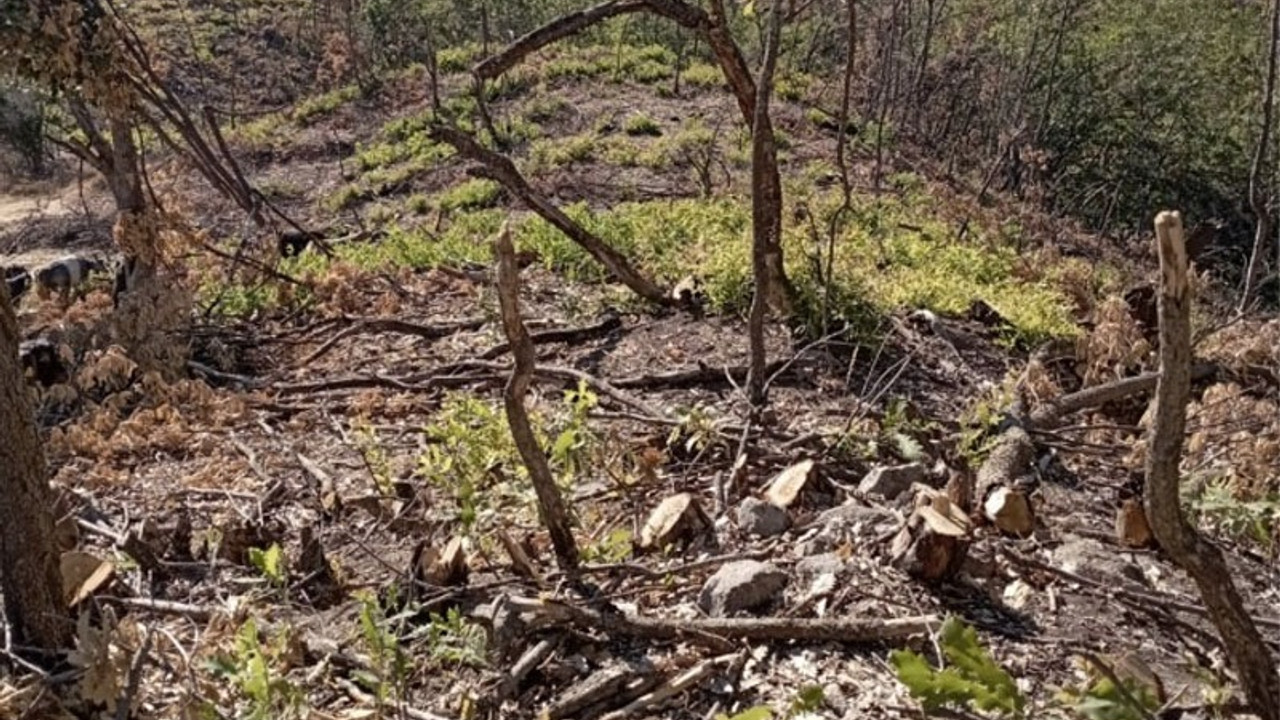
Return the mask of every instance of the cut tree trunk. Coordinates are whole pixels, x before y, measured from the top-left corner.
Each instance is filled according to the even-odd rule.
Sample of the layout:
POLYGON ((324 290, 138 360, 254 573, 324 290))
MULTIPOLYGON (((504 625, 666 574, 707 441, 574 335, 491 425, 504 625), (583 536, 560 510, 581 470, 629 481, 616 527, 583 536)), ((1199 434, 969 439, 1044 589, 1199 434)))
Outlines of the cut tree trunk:
POLYGON ((519 313, 519 272, 508 226, 504 225, 494 244, 494 251, 497 262, 497 286, 504 329, 514 357, 514 369, 504 392, 504 404, 513 438, 534 486, 541 518, 548 529, 560 568, 568 574, 577 570, 579 556, 567 509, 546 458, 533 432, 524 402, 536 365, 535 349, 519 313))
POLYGON ((45 463, 18 353, 20 340, 19 328, 6 290, 0 288, 0 409, 0 505, 0 587, 3 591, 5 615, 12 630, 14 644, 50 650, 66 647, 69 641, 71 627, 63 604, 58 552, 52 514, 55 498, 45 476, 45 463))
POLYGON ((1179 503, 1180 466, 1191 380, 1190 317, 1191 296, 1188 279, 1188 266, 1181 219, 1178 212, 1163 212, 1155 218, 1161 273, 1159 305, 1160 327, 1160 373, 1152 409, 1153 422, 1149 432, 1144 497, 1147 518, 1157 542, 1170 558, 1192 576, 1254 712, 1265 720, 1280 720, 1280 682, 1270 652, 1246 609, 1221 551, 1195 531, 1184 518, 1179 503))

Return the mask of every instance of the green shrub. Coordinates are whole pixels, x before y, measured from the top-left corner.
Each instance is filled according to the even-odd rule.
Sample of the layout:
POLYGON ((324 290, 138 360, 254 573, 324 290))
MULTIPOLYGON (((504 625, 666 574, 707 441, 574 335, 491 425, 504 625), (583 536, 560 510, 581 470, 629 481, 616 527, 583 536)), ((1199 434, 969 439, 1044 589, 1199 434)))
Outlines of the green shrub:
POLYGON ((473 63, 479 59, 482 53, 482 46, 476 42, 442 49, 437 52, 437 66, 441 73, 452 73, 468 71, 473 63))
POLYGON ((300 126, 307 126, 319 118, 333 113, 343 105, 359 97, 361 91, 357 85, 349 85, 326 93, 306 99, 295 107, 292 114, 293 121, 300 126))
POLYGON ((723 74, 719 67, 701 62, 695 62, 685 69, 681 75, 682 81, 689 86, 701 88, 720 88, 727 87, 723 74))
POLYGON ((482 178, 472 178, 439 195, 437 202, 438 207, 443 211, 472 210, 492 207, 500 197, 502 187, 494 181, 482 178))
POLYGON ((662 132, 661 128, 657 122, 649 116, 642 113, 631 115, 624 124, 624 130, 628 135, 637 136, 660 136, 662 132))

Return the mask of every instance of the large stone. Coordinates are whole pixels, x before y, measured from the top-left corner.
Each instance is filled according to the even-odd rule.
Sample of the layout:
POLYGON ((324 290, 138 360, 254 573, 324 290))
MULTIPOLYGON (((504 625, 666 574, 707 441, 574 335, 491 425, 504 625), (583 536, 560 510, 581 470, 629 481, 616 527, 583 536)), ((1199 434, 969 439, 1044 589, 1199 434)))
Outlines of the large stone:
POLYGON ((925 466, 920 463, 911 463, 906 465, 877 467, 867 474, 858 486, 858 491, 864 495, 878 495, 888 500, 894 500, 911 488, 913 484, 923 482, 925 478, 925 466))
POLYGON ((788 574, 772 564, 753 560, 742 560, 726 564, 706 581, 699 596, 699 606, 711 616, 722 617, 761 606, 773 600, 787 586, 788 574))
POLYGON ((762 537, 769 537, 781 534, 786 530, 789 524, 789 518, 787 512, 782 508, 769 502, 762 501, 753 497, 746 497, 737 508, 737 520, 739 529, 746 534, 762 537))

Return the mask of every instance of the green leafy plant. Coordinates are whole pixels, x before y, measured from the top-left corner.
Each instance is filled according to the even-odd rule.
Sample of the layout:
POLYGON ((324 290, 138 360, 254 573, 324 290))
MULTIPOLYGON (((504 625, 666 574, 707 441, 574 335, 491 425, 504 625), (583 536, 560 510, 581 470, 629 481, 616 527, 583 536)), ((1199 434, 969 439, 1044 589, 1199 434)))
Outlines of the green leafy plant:
POLYGON ((393 694, 397 697, 402 696, 412 661, 404 650, 396 635, 388 626, 388 621, 377 598, 373 593, 365 591, 355 595, 359 605, 359 620, 360 636, 370 661, 370 670, 357 672, 354 677, 373 694, 380 706, 388 701, 393 694))
POLYGON ((259 639, 259 631, 256 623, 251 617, 238 629, 232 652, 216 654, 209 662, 208 668, 214 675, 227 679, 248 701, 248 712, 237 716, 253 720, 289 719, 305 717, 305 693, 282 675, 273 672, 273 666, 279 664, 287 651, 290 641, 287 631, 281 632, 274 644, 264 646, 259 639))
POLYGON ((915 436, 928 430, 928 424, 909 416, 907 400, 895 396, 888 401, 881 423, 881 438, 901 459, 911 462, 919 461, 924 455, 923 447, 915 436))
POLYGON ((298 126, 305 126, 324 116, 329 115, 348 102, 359 97, 361 91, 357 85, 348 85, 326 93, 309 98, 298 104, 294 109, 292 119, 298 126))
POLYGON ((649 116, 642 113, 638 113, 629 117, 624 124, 623 129, 626 134, 634 136, 660 136, 662 133, 661 128, 657 122, 649 116))
MULTIPOLYGON (((804 686, 794 697, 785 712, 778 716, 782 720, 803 717, 817 711, 822 705, 825 699, 825 695, 821 686, 804 686)), ((732 716, 718 714, 715 720, 770 720, 775 717, 775 713, 770 707, 760 705, 749 708, 732 716)))
POLYGON ((553 466, 559 468, 562 482, 568 483, 581 471, 584 461, 589 459, 591 450, 598 445, 599 439, 588 423, 588 413, 598 405, 598 397, 588 386, 585 380, 580 380, 578 387, 565 393, 565 404, 568 409, 568 416, 563 422, 550 447, 550 459, 553 466))
POLYGON ((943 624, 936 641, 949 667, 936 669, 925 658, 908 649, 891 652, 890 661, 900 680, 927 711, 945 708, 973 709, 984 712, 993 712, 1003 717, 1023 718, 1027 701, 1010 675, 993 660, 978 639, 976 631, 952 615, 943 624))
POLYGON ((443 615, 432 613, 426 635, 428 654, 434 659, 444 662, 480 667, 486 664, 485 658, 487 639, 483 628, 477 624, 467 620, 460 609, 454 607, 448 609, 443 615))
POLYGON ((1267 549, 1274 548, 1276 528, 1280 523, 1280 497, 1273 493, 1252 499, 1241 499, 1228 481, 1217 479, 1201 483, 1184 483, 1186 505, 1200 522, 1233 539, 1248 539, 1267 549))
POLYGON ((438 195, 438 207, 446 211, 479 209, 491 207, 496 203, 501 193, 501 187, 494 181, 482 178, 472 178, 438 195))
POLYGON ((379 437, 377 431, 365 418, 360 417, 353 424, 353 436, 355 447, 359 451, 367 469, 371 476, 378 491, 384 496, 391 496, 394 492, 391 466, 388 454, 379 437))
POLYGON ((617 563, 626 560, 632 553, 634 537, 631 531, 625 528, 615 528, 596 541, 584 544, 582 548, 583 560, 587 562, 604 563, 617 563))
POLYGON ((253 548, 248 548, 248 559, 251 565, 257 569, 268 581, 272 586, 283 587, 286 583, 288 574, 286 560, 282 548, 274 542, 267 549, 253 548))
POLYGON ((1059 692, 1057 700, 1088 720, 1146 720, 1163 705, 1151 687, 1132 680, 1123 680, 1123 690, 1107 677, 1095 677, 1088 685, 1081 688, 1067 688, 1059 692))
MULTIPOLYGON (((492 522, 500 513, 515 510, 533 513, 534 498, 526 469, 513 442, 505 414, 495 405, 465 392, 447 395, 434 420, 425 430, 430 443, 419 459, 418 472, 429 482, 452 493, 463 530, 471 532, 492 522)), ((596 396, 583 385, 566 394, 564 403, 549 419, 542 413, 530 413, 534 432, 560 482, 569 485, 600 446, 600 440, 589 427, 587 415, 597 402, 596 396)))

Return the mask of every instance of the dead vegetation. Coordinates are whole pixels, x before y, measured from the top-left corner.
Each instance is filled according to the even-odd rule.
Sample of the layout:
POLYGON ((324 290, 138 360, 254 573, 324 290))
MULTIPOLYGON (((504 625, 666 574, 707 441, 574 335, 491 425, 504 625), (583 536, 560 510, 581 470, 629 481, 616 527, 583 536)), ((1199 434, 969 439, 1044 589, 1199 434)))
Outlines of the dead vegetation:
MULTIPOLYGON (((172 164, 152 177, 171 215, 162 280, 122 328, 103 287, 66 311, 45 303, 22 305, 25 332, 54 338, 74 371, 67 383, 33 388, 67 540, 66 595, 76 614, 76 648, 63 671, 45 674, 5 647, 0 716, 273 717, 709 717, 761 707, 833 717, 907 717, 919 712, 886 659, 891 649, 945 657, 947 617, 963 618, 1032 700, 1022 716, 1068 712, 1053 691, 1089 695, 1101 674, 1140 698, 1113 701, 1141 717, 1237 711, 1230 645, 1219 640, 1194 587, 1154 544, 1142 506, 1148 399, 1157 386, 1154 330, 1123 296, 1124 285, 1063 258, 1067 250, 1121 265, 1123 255, 1023 203, 993 192, 982 203, 860 151, 848 172, 856 184, 901 169, 900 184, 855 222, 894 227, 864 239, 876 275, 927 276, 928 238, 940 232, 972 262, 935 272, 989 274, 1003 248, 990 230, 1016 217, 1026 229, 1000 283, 1052 284, 1083 331, 1030 344, 1011 331, 1025 317, 978 299, 916 312, 951 289, 937 277, 876 308, 872 332, 821 332, 765 325, 767 408, 753 409, 743 303, 706 307, 707 282, 735 277, 716 262, 735 248, 707 244, 708 271, 685 284, 686 308, 641 307, 603 277, 573 275, 557 244, 524 242, 516 203, 583 198, 603 209, 625 191, 666 206, 666 195, 715 194, 713 164, 723 167, 725 193, 748 187, 728 136, 698 132, 708 162, 648 168, 661 184, 620 190, 604 152, 528 175, 536 196, 442 195, 473 168, 455 157, 388 180, 351 170, 430 103, 420 69, 404 94, 314 104, 285 147, 271 147, 249 165, 252 183, 276 183, 285 209, 331 229, 337 257, 322 263, 314 250, 277 265, 277 250, 172 164), (517 245, 490 258, 488 218, 511 219, 517 245), (399 263, 453 232, 465 240, 455 254, 399 263), (915 192, 938 206, 927 227, 901 209, 915 192), (352 186, 353 205, 327 215, 324 196, 352 186), (410 211, 412 196, 423 195, 428 213, 410 211)), ((1216 538, 1266 647, 1280 641, 1274 562, 1280 325, 1262 317, 1223 324, 1209 301, 1199 305, 1183 473, 1198 529, 1216 538)), ((741 110, 742 98, 663 98, 560 80, 581 124, 604 105, 741 110)), ((775 117, 790 140, 782 177, 805 176, 837 144, 784 102, 775 117)), ((509 129, 538 99, 516 96, 489 107, 509 129)), ((791 211, 785 236, 812 239, 805 214, 791 211)), ((582 128, 547 123, 551 141, 582 128)), ((646 293, 665 305, 672 295, 645 280, 646 293)), ((231 136, 236 148, 255 153, 258 140, 231 136)), ((585 211, 560 229, 600 220, 585 211)), ((800 190, 815 210, 830 198, 800 190)), ((797 244, 803 263, 823 256, 797 244)), ((689 130, 664 119, 661 133, 689 130)))

